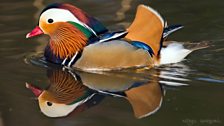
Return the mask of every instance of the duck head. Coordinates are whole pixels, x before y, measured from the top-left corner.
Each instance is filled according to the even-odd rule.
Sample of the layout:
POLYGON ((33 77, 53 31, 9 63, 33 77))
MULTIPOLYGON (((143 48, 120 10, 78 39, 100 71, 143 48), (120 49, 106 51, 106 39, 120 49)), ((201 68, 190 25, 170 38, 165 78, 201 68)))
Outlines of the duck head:
POLYGON ((77 51, 82 51, 82 50, 87 44, 90 39, 96 37, 96 39, 99 34, 106 32, 107 30, 99 21, 92 17, 86 14, 85 12, 74 6, 69 4, 62 4, 56 3, 48 6, 44 9, 40 15, 38 26, 35 27, 31 32, 26 35, 26 38, 28 38, 36 36, 43 34, 49 35, 50 37, 50 41, 47 46, 45 50, 45 56, 47 60, 52 62, 55 63, 61 63, 63 59, 67 58, 71 58, 77 51))
POLYGON ((30 84, 26 83, 26 87, 32 91, 38 99, 39 106, 41 111, 44 114, 49 117, 63 117, 68 115, 74 111, 78 112, 85 108, 85 104, 84 103, 91 99, 94 94, 86 87, 80 83, 80 81, 75 80, 69 73, 62 71, 53 71, 53 73, 50 73, 49 77, 50 83, 50 87, 45 90, 41 90, 41 89, 30 84))

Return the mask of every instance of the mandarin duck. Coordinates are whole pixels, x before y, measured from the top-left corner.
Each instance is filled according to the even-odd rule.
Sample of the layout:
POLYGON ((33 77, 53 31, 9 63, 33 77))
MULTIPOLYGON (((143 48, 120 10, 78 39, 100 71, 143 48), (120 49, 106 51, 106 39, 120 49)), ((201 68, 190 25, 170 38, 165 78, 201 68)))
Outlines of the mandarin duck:
POLYGON ((40 15, 38 26, 33 30, 27 34, 26 38, 46 34, 50 36, 50 40, 45 49, 44 54, 44 58, 48 61, 57 64, 86 71, 91 71, 116 70, 125 68, 146 67, 150 68, 156 65, 181 62, 187 55, 194 50, 186 49, 180 44, 170 44, 164 50, 162 47, 164 39, 170 34, 182 28, 182 25, 175 25, 167 26, 167 24, 157 11, 148 6, 142 5, 138 6, 135 18, 132 24, 125 30, 115 32, 111 32, 100 22, 95 18, 90 16, 82 10, 72 5, 63 3, 57 3, 47 6, 40 15))
POLYGON ((80 80, 76 78, 73 77, 70 73, 56 69, 57 70, 52 70, 48 71, 48 77, 50 82, 50 86, 47 89, 43 90, 30 84, 26 83, 26 87, 31 90, 38 99, 39 106, 42 113, 47 116, 50 117, 61 117, 66 116, 72 113, 77 113, 81 112, 90 107, 95 105, 100 102, 103 98, 103 97, 98 95, 93 91, 82 84, 80 80))

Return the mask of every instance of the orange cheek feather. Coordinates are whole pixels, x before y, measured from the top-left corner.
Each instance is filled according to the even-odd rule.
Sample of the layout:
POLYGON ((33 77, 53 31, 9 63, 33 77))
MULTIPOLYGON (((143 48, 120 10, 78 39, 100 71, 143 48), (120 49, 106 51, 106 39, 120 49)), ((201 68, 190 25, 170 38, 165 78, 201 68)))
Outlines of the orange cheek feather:
POLYGON ((58 26, 58 23, 55 23, 49 24, 45 22, 40 22, 40 26, 44 33, 50 35, 54 34, 58 26))

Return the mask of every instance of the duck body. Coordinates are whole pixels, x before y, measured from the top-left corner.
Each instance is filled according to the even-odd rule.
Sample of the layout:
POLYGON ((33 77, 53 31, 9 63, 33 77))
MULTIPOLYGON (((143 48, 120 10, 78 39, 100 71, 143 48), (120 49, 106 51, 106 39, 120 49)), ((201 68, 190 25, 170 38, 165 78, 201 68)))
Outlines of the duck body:
POLYGON ((118 69, 134 67, 139 67, 150 66, 152 63, 152 58, 149 53, 145 50, 140 48, 138 48, 125 41, 121 40, 112 40, 112 41, 100 43, 93 44, 85 47, 82 53, 82 55, 73 66, 73 67, 85 70, 105 70, 118 69))
POLYGON ((114 70, 133 67, 151 67, 153 59, 152 52, 150 47, 143 48, 138 46, 139 45, 143 45, 144 47, 144 44, 140 42, 130 42, 120 39, 114 39, 116 40, 111 40, 103 42, 97 41, 92 44, 87 45, 82 49, 84 50, 76 51, 70 57, 62 58, 61 58, 55 55, 51 49, 51 45, 49 45, 45 48, 45 52, 44 55, 46 59, 47 60, 54 63, 60 64, 64 66, 71 67, 78 69, 90 71, 95 70, 93 71, 100 70, 114 70), (135 44, 137 43, 138 45, 135 44))
POLYGON ((160 54, 162 47, 163 40, 171 33, 182 28, 182 25, 175 25, 167 27, 165 22, 160 15, 160 14, 150 7, 143 5, 139 5, 137 11, 136 16, 132 24, 126 30, 115 32, 110 32, 96 19, 88 15, 84 12, 76 7, 69 4, 52 4, 45 8, 41 14, 39 21, 39 25, 34 30, 27 34, 27 38, 42 34, 46 34, 50 36, 50 40, 45 49, 44 56, 47 61, 58 64, 86 71, 99 70, 114 70, 126 68, 141 67, 152 67, 161 63, 159 62, 172 63, 172 61, 178 62, 182 60, 183 58, 179 60, 172 60, 171 62, 162 60, 160 54))

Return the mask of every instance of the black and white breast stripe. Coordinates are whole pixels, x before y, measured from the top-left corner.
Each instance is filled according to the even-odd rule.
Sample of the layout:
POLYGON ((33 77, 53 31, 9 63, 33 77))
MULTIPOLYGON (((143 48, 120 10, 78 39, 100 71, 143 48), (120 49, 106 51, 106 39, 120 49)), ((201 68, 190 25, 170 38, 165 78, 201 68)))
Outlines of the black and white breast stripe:
POLYGON ((77 52, 79 51, 75 52, 75 53, 72 58, 65 58, 61 64, 64 66, 71 67, 74 63, 75 65, 75 63, 81 56, 82 52, 77 52))

